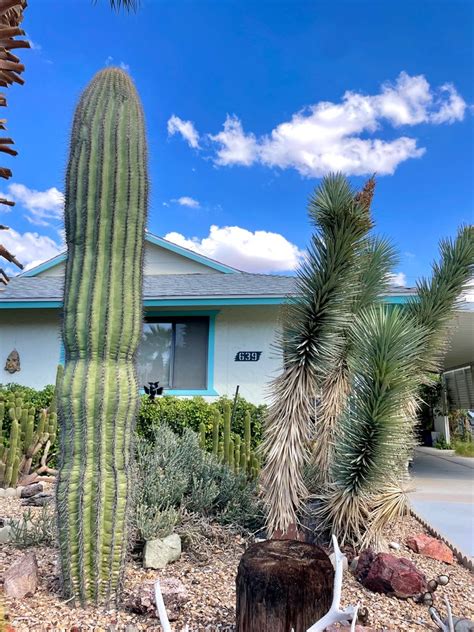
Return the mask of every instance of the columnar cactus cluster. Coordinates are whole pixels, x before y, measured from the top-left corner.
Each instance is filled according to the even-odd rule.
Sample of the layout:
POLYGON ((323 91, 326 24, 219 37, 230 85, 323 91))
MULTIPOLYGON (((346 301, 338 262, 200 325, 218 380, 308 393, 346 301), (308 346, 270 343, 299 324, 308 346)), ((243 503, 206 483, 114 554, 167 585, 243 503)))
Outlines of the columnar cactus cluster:
MULTIPOLYGON (((251 418, 249 412, 246 412, 244 426, 244 438, 239 435, 231 431, 231 411, 230 404, 226 403, 224 408, 224 412, 222 418, 217 409, 214 413, 212 421, 212 453, 217 457, 219 461, 225 464, 235 472, 245 474, 253 478, 257 476, 259 469, 259 461, 255 454, 251 448, 251 418), (221 438, 221 427, 222 429, 222 441, 221 438)), ((202 449, 206 449, 207 445, 207 433, 205 424, 202 421, 199 427, 199 443, 202 449)))
POLYGON ((58 403, 60 427, 60 463, 57 488, 57 504, 62 584, 64 596, 77 604, 118 602, 127 546, 127 515, 130 498, 130 474, 133 431, 139 402, 139 389, 136 378, 135 357, 142 330, 142 300, 144 237, 147 212, 148 188, 145 131, 141 105, 136 91, 128 75, 118 68, 107 68, 96 75, 83 93, 75 113, 66 181, 65 224, 68 253, 65 278, 63 332, 65 367, 58 403))
POLYGON ((49 409, 37 411, 35 407, 30 405, 20 396, 13 391, 5 394, 0 394, 0 487, 15 487, 22 478, 30 474, 45 452, 56 439, 57 425, 57 415, 52 405, 49 409), (10 432, 3 428, 6 410, 10 421, 10 432))

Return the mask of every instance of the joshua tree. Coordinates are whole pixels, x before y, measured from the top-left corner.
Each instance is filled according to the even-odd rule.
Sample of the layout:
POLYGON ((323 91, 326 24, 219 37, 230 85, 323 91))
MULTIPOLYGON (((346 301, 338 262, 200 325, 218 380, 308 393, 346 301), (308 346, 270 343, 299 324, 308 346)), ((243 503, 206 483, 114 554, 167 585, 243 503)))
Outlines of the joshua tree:
POLYGON ((65 369, 58 401, 60 432, 60 459, 57 490, 57 505, 63 593, 77 603, 116 601, 120 586, 127 543, 127 512, 129 501, 131 443, 139 396, 135 367, 135 356, 142 329, 142 287, 144 240, 148 192, 145 132, 141 104, 130 78, 121 69, 109 68, 98 73, 83 93, 75 114, 66 180, 65 211, 66 240, 68 248, 65 279, 63 335, 65 350, 65 369))
POLYGON ((432 280, 418 283, 418 297, 405 308, 395 308, 383 304, 379 297, 386 287, 389 273, 396 259, 390 243, 370 236, 369 206, 373 187, 369 182, 362 194, 354 195, 343 176, 332 176, 325 179, 310 204, 310 216, 316 227, 308 256, 298 274, 299 296, 290 303, 283 325, 283 334, 279 343, 285 368, 273 384, 274 398, 269 410, 263 447, 266 463, 263 472, 264 491, 269 509, 268 528, 286 530, 296 520, 299 507, 308 493, 303 477, 303 465, 311 461, 316 470, 314 493, 321 498, 320 527, 330 529, 340 538, 358 543, 368 538, 376 541, 386 520, 403 510, 406 498, 398 486, 404 477, 407 457, 413 445, 412 439, 419 385, 429 378, 429 371, 437 370, 446 339, 446 329, 458 297, 474 263, 474 243, 472 227, 461 229, 456 240, 441 242, 441 264, 435 266, 432 280))

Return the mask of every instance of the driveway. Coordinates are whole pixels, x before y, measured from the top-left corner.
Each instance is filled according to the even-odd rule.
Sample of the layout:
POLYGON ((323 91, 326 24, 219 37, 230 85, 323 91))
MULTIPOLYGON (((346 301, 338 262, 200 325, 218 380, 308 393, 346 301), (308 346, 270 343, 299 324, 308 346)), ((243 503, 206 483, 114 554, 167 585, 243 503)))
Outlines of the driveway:
POLYGON ((411 504, 416 513, 434 528, 465 555, 474 558, 474 459, 459 457, 450 457, 434 454, 431 449, 416 448, 412 471, 416 491, 410 495, 411 504))

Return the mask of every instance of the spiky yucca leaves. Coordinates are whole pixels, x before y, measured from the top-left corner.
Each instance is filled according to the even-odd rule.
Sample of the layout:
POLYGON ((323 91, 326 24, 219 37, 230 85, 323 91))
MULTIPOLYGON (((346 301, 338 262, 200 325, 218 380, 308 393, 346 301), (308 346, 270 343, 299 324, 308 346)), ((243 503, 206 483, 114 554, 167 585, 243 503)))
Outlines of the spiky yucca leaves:
POLYGON ((419 381, 418 367, 422 350, 423 331, 415 328, 409 315, 400 308, 387 306, 374 306, 360 313, 350 332, 349 339, 357 353, 352 353, 349 360, 352 379, 350 400, 340 418, 341 430, 336 447, 332 471, 333 483, 328 490, 324 510, 324 522, 342 542, 349 541, 358 544, 366 530, 371 514, 373 495, 378 493, 383 484, 397 477, 401 453, 406 454, 407 427, 409 423, 405 414, 404 403, 408 395, 416 392, 419 381))
POLYGON ((329 483, 334 453, 334 448, 338 434, 338 419, 345 405, 351 388, 350 354, 357 351, 350 339, 350 328, 355 324, 359 312, 382 300, 382 296, 389 286, 389 274, 397 262, 397 256, 393 246, 388 240, 376 237, 371 237, 364 241, 358 256, 359 278, 358 291, 353 299, 351 307, 352 317, 348 323, 348 329, 340 333, 344 340, 335 358, 332 366, 321 385, 320 392, 320 402, 317 413, 316 433, 317 439, 314 444, 312 458, 314 465, 314 480, 318 489, 329 483))
POLYGON ((425 329, 423 365, 424 372, 431 371, 438 372, 448 345, 450 330, 450 323, 460 295, 464 286, 474 272, 474 226, 464 226, 459 229, 456 239, 445 239, 440 242, 440 262, 433 263, 433 270, 431 279, 421 279, 417 284, 417 297, 410 301, 408 309, 417 324, 425 329))
POLYGON ((283 359, 283 372, 271 384, 272 398, 265 423, 265 431, 262 446, 265 462, 262 479, 265 500, 268 508, 267 524, 270 532, 277 530, 286 532, 289 526, 297 520, 297 511, 307 492, 302 476, 303 463, 307 460, 312 421, 315 416, 315 401, 318 385, 340 352, 343 344, 341 334, 348 326, 351 316, 351 305, 358 293, 359 281, 357 258, 371 225, 366 203, 355 200, 355 194, 344 176, 338 174, 326 177, 309 203, 309 216, 316 229, 311 241, 306 258, 297 273, 297 297, 290 300, 283 318, 283 332, 277 344, 283 359))
POLYGON ((139 396, 135 367, 135 356, 142 329, 142 294, 144 239, 148 195, 146 145, 142 109, 137 93, 128 75, 120 69, 108 68, 95 76, 84 92, 75 113, 66 181, 65 222, 68 253, 65 278, 63 336, 65 351, 65 364, 58 401, 60 428, 60 463, 57 487, 57 507, 62 584, 64 596, 76 602, 117 602, 127 546, 127 514, 130 492, 131 443, 139 396))

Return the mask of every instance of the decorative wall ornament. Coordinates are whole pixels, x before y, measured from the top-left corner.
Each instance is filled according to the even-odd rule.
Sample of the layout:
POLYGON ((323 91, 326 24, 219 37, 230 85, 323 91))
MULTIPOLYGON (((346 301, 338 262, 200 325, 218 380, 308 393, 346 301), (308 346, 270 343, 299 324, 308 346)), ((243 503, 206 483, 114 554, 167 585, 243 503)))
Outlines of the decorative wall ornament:
POLYGON ((12 374, 21 370, 20 361, 20 357, 18 351, 14 348, 7 357, 5 366, 5 370, 12 374))

